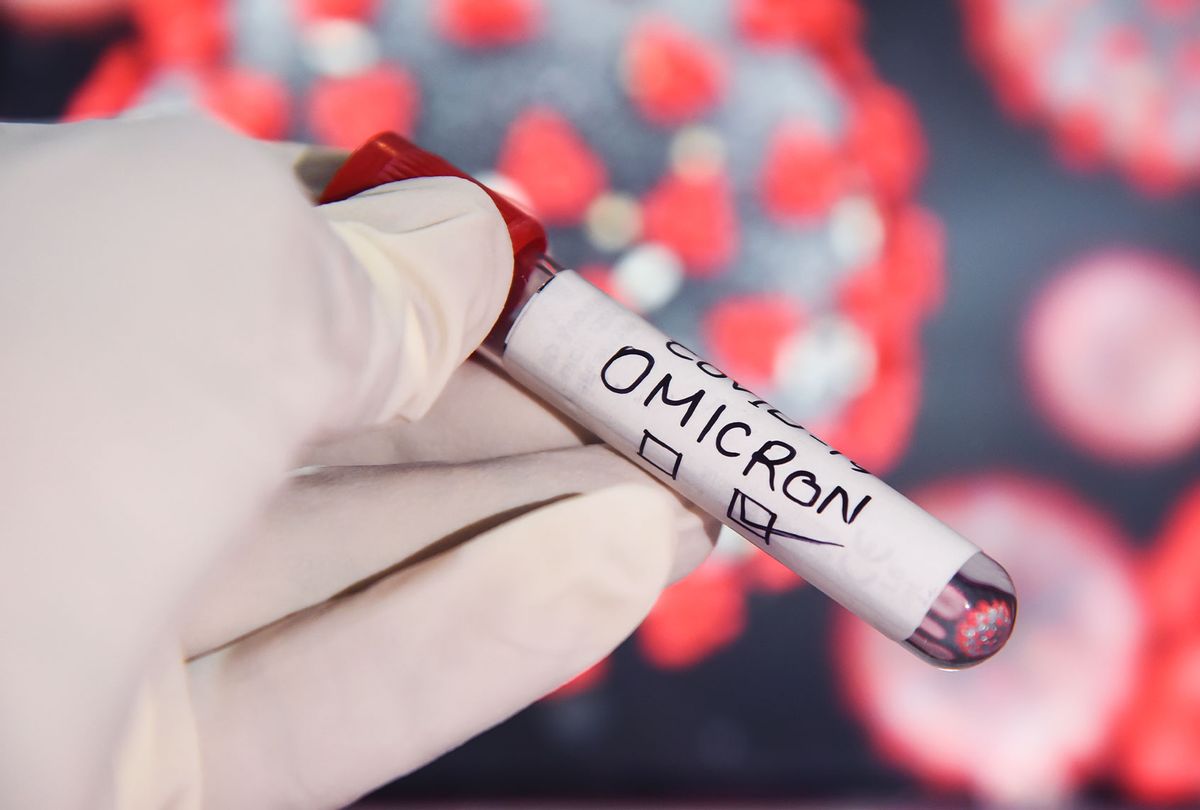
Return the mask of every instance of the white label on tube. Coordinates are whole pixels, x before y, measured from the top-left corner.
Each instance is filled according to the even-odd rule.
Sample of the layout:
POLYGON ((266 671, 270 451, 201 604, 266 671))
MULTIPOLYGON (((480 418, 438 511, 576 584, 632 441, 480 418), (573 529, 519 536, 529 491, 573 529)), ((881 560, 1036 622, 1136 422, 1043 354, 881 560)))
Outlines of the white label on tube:
POLYGON ((951 576, 979 549, 681 344, 675 342, 597 290, 573 271, 562 271, 528 302, 509 334, 502 363, 512 376, 537 392, 627 456, 891 638, 902 641, 910 636, 951 576))

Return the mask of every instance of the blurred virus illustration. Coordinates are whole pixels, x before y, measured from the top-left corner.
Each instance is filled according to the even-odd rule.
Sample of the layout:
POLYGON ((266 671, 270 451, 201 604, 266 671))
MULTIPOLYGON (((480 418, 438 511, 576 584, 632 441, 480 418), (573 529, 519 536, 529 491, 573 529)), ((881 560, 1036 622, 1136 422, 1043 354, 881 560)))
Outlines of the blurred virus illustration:
MULTIPOLYGON (((555 256, 875 472, 887 472, 907 446, 921 391, 919 329, 941 304, 942 238, 938 221, 913 201, 926 158, 919 125, 905 97, 879 80, 862 49, 862 12, 853 0, 137 0, 41 3, 8 1, 8 19, 33 30, 91 26, 128 15, 135 34, 109 48, 68 105, 66 120, 155 111, 204 110, 249 135, 353 148, 380 130, 394 129, 450 159, 534 211, 548 226, 555 256)), ((1060 484, 1015 474, 987 473, 934 484, 916 495, 919 503, 1005 563, 1021 591, 1021 626, 1006 649, 984 667, 952 675, 931 669, 847 613, 838 611, 830 642, 841 692, 880 756, 930 784, 1007 806, 1056 806, 1094 778, 1138 800, 1182 804, 1200 797, 1200 481, 1183 494, 1142 560, 1105 515, 1060 484)), ((1064 164, 1084 170, 1113 165, 1145 193, 1173 193, 1200 178, 1200 3, 1195 0, 961 0, 968 47, 1009 117, 1047 129, 1064 164)), ((1059 436, 1114 468, 1177 462, 1200 446, 1200 280, 1179 260, 1142 249, 1115 247, 1080 254, 1041 281, 1016 329, 1031 404, 1059 436)), ((643 660, 664 671, 691 668, 740 638, 754 597, 798 588, 798 577, 726 529, 707 563, 665 591, 632 644, 643 660)), ((612 661, 606 659, 552 695, 558 730, 596 726, 612 661)), ((965 649, 985 649, 1014 622, 1000 607, 980 601, 951 630, 965 649)))
POLYGON ((1051 276, 1038 293, 1023 328, 1026 374, 1035 402, 1052 425, 1092 455, 1114 462, 1146 464, 1171 460, 1195 448, 1200 441, 1200 275, 1173 260, 1144 250, 1112 249, 1085 254, 1051 276))
POLYGON ((1173 192, 1200 179, 1200 5, 1192 0, 962 0, 968 40, 974 58, 988 76, 1003 107, 1015 119, 1038 123, 1051 131, 1060 157, 1072 167, 1091 168, 1106 163, 1116 164, 1139 189, 1156 194, 1173 192))
MULTIPOLYGON (((534 0, 358 0, 131 0, 138 37, 112 47, 77 93, 65 117, 76 120, 136 109, 203 108, 254 137, 308 140, 350 149, 385 128, 410 136, 533 210, 548 225, 555 257, 701 354, 875 472, 888 469, 907 445, 920 391, 918 327, 940 305, 942 262, 940 223, 912 200, 925 160, 920 127, 905 97, 877 79, 860 45, 861 12, 853 0, 657 0, 637 3, 604 0, 583 4, 534 0)), ((692 577, 668 589, 636 641, 650 662, 668 668, 687 667, 737 638, 744 626, 746 591, 781 590, 800 580, 736 537, 692 577)))
MULTIPOLYGON (((984 666, 953 674, 932 669, 846 612, 839 615, 832 641, 848 706, 861 719, 880 755, 916 774, 934 787, 964 790, 988 802, 1018 806, 1060 806, 1080 784, 1101 769, 1138 683, 1143 653, 1144 621, 1135 568, 1124 539, 1106 517, 1059 485, 1039 479, 992 473, 936 484, 915 493, 917 503, 1006 563, 1021 599, 1020 624, 1006 648, 984 666)), ((979 606, 977 627, 988 628, 991 607, 979 606)))

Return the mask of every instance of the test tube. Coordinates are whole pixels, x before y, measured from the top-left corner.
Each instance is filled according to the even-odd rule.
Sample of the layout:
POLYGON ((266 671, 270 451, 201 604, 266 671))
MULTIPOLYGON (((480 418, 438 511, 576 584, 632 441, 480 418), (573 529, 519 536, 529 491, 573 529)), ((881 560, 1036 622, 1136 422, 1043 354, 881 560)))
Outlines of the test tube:
MULTIPOLYGON (((531 215, 505 197, 479 184, 492 197, 508 227, 514 250, 514 277, 503 311, 479 351, 524 386, 883 633, 929 663, 948 670, 969 667, 995 654, 1007 641, 1016 619, 1016 592, 1005 570, 984 552, 686 346, 672 339, 549 257, 544 229, 531 215)), ((453 176, 479 182, 440 157, 418 147, 395 133, 382 133, 353 153, 332 178, 319 202, 333 202, 386 183, 419 177, 453 176)))

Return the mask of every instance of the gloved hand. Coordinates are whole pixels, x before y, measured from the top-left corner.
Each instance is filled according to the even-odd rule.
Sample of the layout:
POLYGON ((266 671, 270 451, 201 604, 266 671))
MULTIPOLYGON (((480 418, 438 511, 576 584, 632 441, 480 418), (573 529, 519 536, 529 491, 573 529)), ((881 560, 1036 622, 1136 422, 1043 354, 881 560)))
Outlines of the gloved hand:
POLYGON ((510 715, 607 654, 646 614, 662 586, 702 560, 713 530, 670 493, 485 367, 461 364, 486 333, 501 307, 511 270, 510 244, 501 220, 485 193, 466 181, 441 177, 394 184, 341 203, 313 209, 277 153, 195 120, 150 120, 0 129, 0 447, 4 455, 0 484, 0 807, 314 807, 340 805, 437 756, 510 715))

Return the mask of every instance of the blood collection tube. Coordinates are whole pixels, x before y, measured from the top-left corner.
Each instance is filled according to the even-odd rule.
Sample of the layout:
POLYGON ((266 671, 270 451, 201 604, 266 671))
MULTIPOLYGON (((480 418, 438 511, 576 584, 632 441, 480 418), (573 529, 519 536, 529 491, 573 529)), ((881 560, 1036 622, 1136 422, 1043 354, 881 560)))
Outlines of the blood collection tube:
MULTIPOLYGON (((547 241, 540 223, 513 202, 480 184, 496 203, 508 227, 514 248, 514 279, 503 311, 479 351, 526 387, 879 630, 931 664, 948 669, 966 668, 988 658, 1007 642, 1016 617, 1016 594, 1006 571, 982 551, 685 346, 673 340, 546 255, 547 241)), ((350 156, 329 183, 319 202, 333 202, 389 182, 427 176, 455 176, 478 182, 452 165, 391 132, 378 135, 350 156)))

